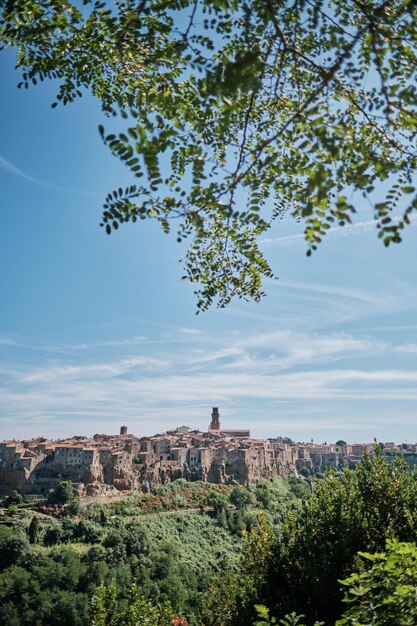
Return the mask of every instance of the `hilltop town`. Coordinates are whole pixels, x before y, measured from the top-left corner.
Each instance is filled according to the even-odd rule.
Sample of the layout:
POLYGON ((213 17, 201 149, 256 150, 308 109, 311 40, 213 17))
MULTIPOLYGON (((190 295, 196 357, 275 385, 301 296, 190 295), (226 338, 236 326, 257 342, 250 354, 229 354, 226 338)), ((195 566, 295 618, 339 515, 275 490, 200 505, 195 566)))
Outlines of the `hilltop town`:
MULTIPOLYGON (((127 432, 127 426, 122 426, 118 435, 96 434, 91 438, 76 436, 62 440, 47 440, 41 437, 23 441, 9 440, 0 442, 0 489, 5 492, 13 488, 25 493, 47 493, 62 477, 71 480, 79 495, 109 495, 116 492, 136 490, 148 491, 157 484, 164 484, 180 477, 190 481, 200 480, 220 484, 237 484, 248 485, 262 478, 271 478, 277 475, 285 477, 291 474, 319 472, 329 467, 338 468, 348 460, 353 465, 366 453, 373 450, 375 443, 349 444, 341 440, 335 444, 296 443, 286 438, 252 439, 249 430, 231 430, 221 428, 219 409, 214 406, 209 427, 206 433, 184 426, 153 436, 139 438, 127 432)), ((401 452, 406 448, 387 443, 383 445, 386 452, 401 452)), ((406 449, 414 457, 417 447, 413 444, 407 444, 406 449)))

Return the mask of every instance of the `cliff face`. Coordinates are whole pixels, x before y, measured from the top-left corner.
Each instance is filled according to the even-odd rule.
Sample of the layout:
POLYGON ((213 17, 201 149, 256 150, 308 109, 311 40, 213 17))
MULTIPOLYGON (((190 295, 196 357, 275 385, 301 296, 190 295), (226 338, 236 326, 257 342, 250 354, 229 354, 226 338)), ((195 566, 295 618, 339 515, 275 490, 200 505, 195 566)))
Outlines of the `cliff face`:
POLYGON ((26 491, 32 473, 39 463, 41 463, 45 457, 43 453, 27 455, 23 446, 18 442, 7 442, 0 444, 0 487, 9 487, 9 490, 16 489, 22 492, 26 491))
POLYGON ((270 452, 262 442, 252 446, 250 441, 242 445, 239 441, 207 439, 200 435, 189 440, 182 439, 179 446, 165 437, 134 441, 115 438, 107 445, 91 440, 85 442, 69 441, 43 444, 12 442, 0 443, 0 489, 6 491, 15 488, 22 492, 47 493, 62 478, 69 480, 76 486, 80 494, 95 495, 105 495, 115 491, 148 490, 159 484, 165 484, 181 477, 189 481, 198 480, 221 484, 238 484, 247 485, 263 478, 270 478, 278 473, 283 474, 294 471, 295 466, 276 453, 270 452))
POLYGON ((24 491, 45 494, 51 489, 55 488, 60 479, 70 480, 72 483, 86 485, 103 483, 103 469, 101 465, 89 466, 79 465, 81 466, 72 466, 60 461, 55 461, 47 458, 37 465, 28 477, 24 491))
POLYGON ((29 472, 25 468, 11 469, 8 468, 0 472, 0 485, 9 487, 9 490, 15 489, 22 493, 26 491, 30 476, 29 472))

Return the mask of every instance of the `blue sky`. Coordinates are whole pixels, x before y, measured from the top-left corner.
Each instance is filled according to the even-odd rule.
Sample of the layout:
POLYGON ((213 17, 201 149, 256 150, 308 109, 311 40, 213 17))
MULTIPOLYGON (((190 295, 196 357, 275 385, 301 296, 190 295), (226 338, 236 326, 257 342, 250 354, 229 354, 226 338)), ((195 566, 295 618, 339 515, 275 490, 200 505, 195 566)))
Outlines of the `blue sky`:
POLYGON ((224 426, 250 428, 254 436, 290 436, 300 441, 371 440, 417 442, 417 340, 416 222, 405 232, 403 244, 385 249, 377 238, 369 207, 360 207, 354 226, 333 231, 312 258, 306 258, 302 229, 289 218, 276 224, 262 245, 279 280, 266 283, 268 295, 260 304, 235 302, 226 309, 196 315, 192 287, 180 281, 182 248, 154 224, 125 225, 109 238, 99 226, 103 197, 113 188, 133 181, 102 144, 96 127, 103 120, 97 103, 86 97, 70 107, 50 108, 54 93, 52 84, 43 84, 27 92, 16 89, 18 76, 13 69, 13 54, 0 55, 0 206, 1 210, 0 405, 0 437, 59 436, 117 431, 122 422, 139 437, 183 424, 206 429, 212 406, 219 406, 224 426))

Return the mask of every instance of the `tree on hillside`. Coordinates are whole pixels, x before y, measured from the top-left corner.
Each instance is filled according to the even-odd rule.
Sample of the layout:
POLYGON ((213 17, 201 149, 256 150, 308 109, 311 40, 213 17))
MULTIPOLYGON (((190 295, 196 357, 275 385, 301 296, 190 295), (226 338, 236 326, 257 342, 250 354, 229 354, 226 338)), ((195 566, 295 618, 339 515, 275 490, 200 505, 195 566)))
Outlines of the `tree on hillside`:
POLYGON ((247 489, 243 487, 235 486, 230 495, 230 502, 238 508, 243 508, 253 504, 254 499, 252 493, 247 489))
POLYGON ((8 507, 14 505, 18 506, 22 504, 23 500, 23 497, 20 492, 16 490, 12 490, 12 491, 9 496, 6 497, 3 502, 3 506, 8 507))
POLYGON ((74 492, 71 481, 67 480, 61 480, 58 484, 55 489, 51 489, 49 493, 47 498, 49 503, 54 504, 70 504, 74 499, 74 492))
POLYGON ((39 521, 38 517, 34 514, 27 530, 30 543, 33 544, 37 543, 39 536, 39 521))
POLYGON ((129 592, 129 597, 124 605, 118 603, 118 590, 113 580, 108 586, 101 584, 92 599, 91 606, 91 620, 92 626, 167 626, 174 623, 175 619, 177 619, 178 626, 188 626, 187 619, 175 618, 169 606, 154 605, 143 597, 136 583, 133 584, 129 592))
POLYGON ((84 0, 82 8, 68 0, 3 0, 0 18, 0 41, 7 47, 18 47, 17 64, 25 87, 48 78, 57 81, 58 95, 53 105, 70 103, 87 91, 100 99, 104 113, 126 119, 126 131, 116 134, 99 127, 103 141, 132 173, 132 186, 109 193, 105 201, 102 223, 108 234, 124 222, 155 218, 166 232, 174 222, 178 239, 193 236, 185 260, 185 277, 197 285, 198 307, 205 310, 213 301, 224 307, 233 296, 258 299, 263 295, 261 278, 273 274, 258 246, 258 238, 285 212, 304 221, 309 254, 332 226, 350 223, 357 198, 365 197, 373 207, 379 233, 385 245, 400 241, 400 233, 417 207, 415 184, 417 161, 417 92, 415 88, 417 4, 411 0, 249 0, 124 0, 113 4, 95 0, 84 0), (376 201, 375 190, 382 187, 386 199, 376 201))
POLYGON ((269 607, 273 606, 276 615, 282 615, 295 610, 306 615, 309 621, 316 619, 325 619, 326 623, 333 624, 343 611, 339 580, 352 572, 358 551, 376 552, 384 550, 387 538, 395 538, 401 541, 415 541, 417 537, 417 472, 410 473, 407 464, 397 456, 391 463, 377 449, 374 457, 366 456, 354 471, 345 468, 338 479, 332 472, 327 473, 324 480, 316 482, 312 493, 304 502, 300 510, 287 516, 274 546, 266 575, 268 585, 263 600, 269 607))

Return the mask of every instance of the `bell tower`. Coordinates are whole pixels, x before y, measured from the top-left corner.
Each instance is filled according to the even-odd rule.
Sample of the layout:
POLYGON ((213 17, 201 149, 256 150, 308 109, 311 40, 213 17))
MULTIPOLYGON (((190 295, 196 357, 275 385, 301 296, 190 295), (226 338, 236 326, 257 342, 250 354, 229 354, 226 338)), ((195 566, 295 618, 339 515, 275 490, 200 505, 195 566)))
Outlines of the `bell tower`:
POLYGON ((221 430, 220 421, 220 416, 218 407, 213 407, 211 417, 211 421, 209 429, 209 431, 219 431, 221 430))

